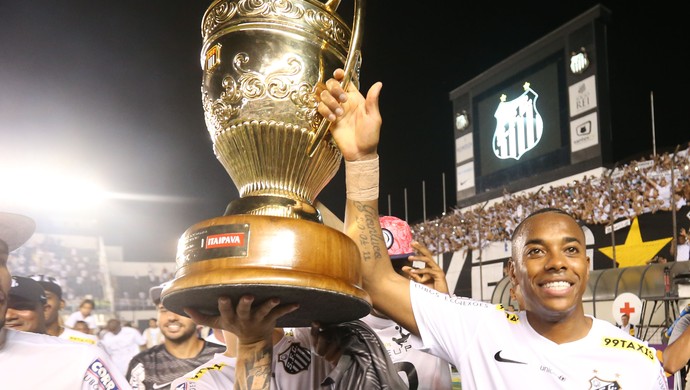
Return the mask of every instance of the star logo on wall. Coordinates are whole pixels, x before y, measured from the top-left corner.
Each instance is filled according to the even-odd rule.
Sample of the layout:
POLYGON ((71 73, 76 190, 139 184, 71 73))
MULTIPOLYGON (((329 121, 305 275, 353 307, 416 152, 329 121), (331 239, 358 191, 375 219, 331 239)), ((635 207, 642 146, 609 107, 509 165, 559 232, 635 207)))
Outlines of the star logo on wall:
MULTIPOLYGON (((619 268, 643 265, 661 250, 668 242, 672 240, 672 237, 659 239, 651 241, 642 241, 638 219, 634 218, 627 237, 624 244, 620 245, 616 245, 616 257, 619 268)), ((604 247, 597 249, 602 253, 613 260, 613 246, 604 247)))

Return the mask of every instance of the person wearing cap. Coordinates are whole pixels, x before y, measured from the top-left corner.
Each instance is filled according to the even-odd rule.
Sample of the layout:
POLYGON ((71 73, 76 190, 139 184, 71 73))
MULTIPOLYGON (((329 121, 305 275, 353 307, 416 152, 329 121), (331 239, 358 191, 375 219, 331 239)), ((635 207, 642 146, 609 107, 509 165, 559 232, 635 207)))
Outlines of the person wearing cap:
MULTIPOLYGON (((655 350, 642 341, 622 332, 610 323, 584 314, 583 296, 588 286, 590 260, 587 255, 584 231, 572 216, 560 209, 541 209, 524 218, 512 233, 509 275, 514 286, 520 288, 525 310, 515 313, 505 311, 504 307, 468 298, 450 296, 398 275, 391 265, 381 231, 378 213, 379 166, 377 149, 382 121, 378 107, 378 95, 363 97, 351 83, 346 92, 340 84, 345 74, 339 68, 320 95, 319 113, 333 123, 330 130, 345 162, 346 199, 345 232, 359 245, 364 288, 369 294, 375 308, 420 338, 430 353, 452 363, 459 370, 463 389, 578 389, 601 388, 668 389, 668 384, 655 350)), ((269 311, 269 315, 279 316, 293 309, 289 305, 269 311)), ((238 366, 253 363, 248 355, 249 362, 238 362, 238 366)))
POLYGON ((46 296, 43 289, 40 284, 29 278, 18 276, 13 276, 9 297, 8 307, 5 316, 5 326, 11 329, 27 332, 46 334, 47 329, 44 314, 46 307, 46 296))
POLYGON ((75 342, 85 343, 100 346, 100 341, 96 335, 89 334, 73 329, 67 328, 61 325, 59 320, 60 312, 66 304, 62 298, 62 288, 57 280, 53 277, 41 274, 28 276, 34 280, 43 288, 47 301, 45 307, 45 321, 47 334, 75 342))
MULTIPOLYGON (((8 265, 9 253, 18 248, 32 236, 36 224, 30 218, 16 214, 0 212, 0 379, 1 389, 43 389, 47 387, 57 389, 80 389, 84 390, 97 388, 116 390, 131 389, 124 377, 113 369, 113 365, 106 353, 94 346, 69 342, 50 335, 18 331, 7 327, 5 319, 11 293, 12 279, 8 265)), ((34 296, 43 294, 43 288, 40 293, 36 290, 34 296)))
POLYGON ((171 382, 213 358, 217 354, 222 354, 225 350, 225 346, 211 343, 200 338, 197 329, 197 325, 191 319, 168 310, 161 304, 161 294, 164 284, 150 288, 149 293, 150 297, 157 309, 157 319, 163 338, 163 342, 136 354, 129 362, 126 372, 126 377, 133 389, 147 390, 169 388, 171 382))
MULTIPOLYGON (((393 362, 410 389, 425 390, 452 390, 452 381, 449 363, 422 350, 422 346, 418 339, 405 329, 379 311, 372 308, 371 313, 361 320, 373 329, 384 344, 393 362)), ((433 259, 429 250, 418 242, 413 241, 410 226, 405 221, 393 216, 381 216, 379 220, 381 225, 384 239, 393 267, 398 274, 425 284, 443 293, 449 293, 444 272, 433 259), (411 273, 415 261, 423 262, 427 273, 421 274, 411 273)))

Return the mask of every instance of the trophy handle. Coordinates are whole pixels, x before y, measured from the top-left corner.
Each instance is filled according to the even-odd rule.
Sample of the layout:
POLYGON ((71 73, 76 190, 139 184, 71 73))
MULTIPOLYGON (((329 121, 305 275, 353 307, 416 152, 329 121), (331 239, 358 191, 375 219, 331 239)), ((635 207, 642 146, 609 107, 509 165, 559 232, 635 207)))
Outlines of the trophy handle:
MULTIPOLYGON (((361 40, 363 27, 362 28, 365 3, 366 0, 355 0, 354 3, 355 8, 354 13, 352 34, 347 56, 346 61, 344 66, 345 76, 341 83, 342 88, 346 89, 351 80, 354 69, 360 55, 361 40)), ((313 156, 318 146, 325 136, 331 123, 323 117, 315 134, 312 139, 307 151, 309 157, 313 156)), ((341 0, 329 0, 325 5, 328 10, 335 11, 341 0)))

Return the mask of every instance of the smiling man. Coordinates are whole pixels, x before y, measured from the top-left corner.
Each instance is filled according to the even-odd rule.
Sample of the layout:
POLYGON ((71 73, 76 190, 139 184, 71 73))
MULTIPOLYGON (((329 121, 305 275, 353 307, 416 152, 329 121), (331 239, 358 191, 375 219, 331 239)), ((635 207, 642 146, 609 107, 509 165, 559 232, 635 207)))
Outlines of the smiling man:
MULTIPOLYGON (((11 213, 0 212, 0 378, 1 388, 6 389, 79 389, 83 390, 100 389, 120 390, 130 388, 125 379, 115 368, 106 353, 95 346, 74 343, 48 335, 18 331, 7 326, 5 320, 13 288, 18 288, 18 284, 12 280, 8 267, 9 253, 17 249, 32 236, 35 228, 35 222, 27 217, 11 213)), ((32 288, 32 296, 44 294, 40 285, 38 290, 32 288)), ((39 311, 37 318, 43 318, 43 311, 39 311)))
POLYGON ((139 353, 130 361, 128 370, 126 375, 133 389, 152 390, 168 389, 173 380, 196 368, 214 357, 216 353, 221 354, 226 350, 224 346, 211 343, 200 338, 197 331, 197 325, 190 319, 168 310, 162 305, 160 297, 163 285, 150 289, 150 296, 158 310, 157 322, 164 338, 164 342, 139 353))
POLYGON ((34 333, 47 334, 47 328, 44 314, 47 300, 42 286, 37 282, 27 277, 13 276, 9 297, 8 307, 5 316, 5 325, 7 328, 34 333))
POLYGON ((452 297, 400 276, 393 270, 379 224, 378 195, 379 165, 377 152, 381 123, 377 96, 363 96, 351 84, 345 92, 339 83, 344 77, 343 70, 337 70, 320 95, 319 113, 333 123, 330 130, 345 160, 346 197, 345 232, 359 245, 364 289, 369 293, 375 308, 421 339, 428 352, 454 364, 460 370, 463 390, 476 389, 667 389, 668 385, 655 351, 644 342, 622 332, 613 325, 585 314, 582 300, 589 278, 589 259, 586 254, 585 235, 575 219, 559 209, 540 210, 525 218, 515 230, 512 239, 509 272, 512 284, 522 295, 525 310, 516 313, 508 312, 501 306, 466 298, 452 297))

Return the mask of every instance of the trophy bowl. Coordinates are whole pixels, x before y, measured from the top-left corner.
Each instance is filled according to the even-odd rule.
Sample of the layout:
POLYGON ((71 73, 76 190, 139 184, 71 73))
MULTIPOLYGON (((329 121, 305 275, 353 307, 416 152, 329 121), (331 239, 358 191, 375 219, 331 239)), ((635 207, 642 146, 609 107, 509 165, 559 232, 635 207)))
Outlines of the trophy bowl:
POLYGON ((185 307, 192 307, 206 314, 218 314, 217 297, 229 296, 235 304, 242 295, 254 295, 256 304, 273 297, 280 298, 282 304, 298 303, 300 308, 278 320, 278 327, 308 326, 314 321, 337 323, 364 317, 371 309, 371 299, 361 287, 360 255, 357 245, 343 233, 323 223, 322 213, 314 206, 318 194, 338 172, 342 156, 327 130, 328 124, 318 113, 317 90, 336 68, 344 68, 351 79, 360 58, 359 43, 364 0, 356 0, 352 31, 335 12, 340 1, 294 0, 216 0, 209 6, 202 20, 203 45, 200 59, 203 71, 202 100, 206 124, 212 141, 214 153, 237 187, 240 197, 230 202, 223 216, 200 222, 187 229, 180 239, 177 253, 175 278, 162 290, 162 302, 170 310, 182 314, 185 307))

